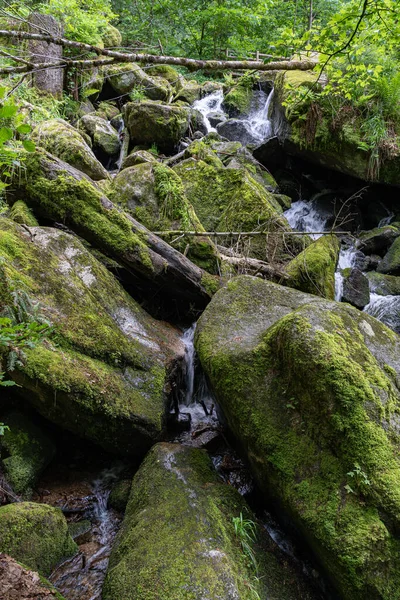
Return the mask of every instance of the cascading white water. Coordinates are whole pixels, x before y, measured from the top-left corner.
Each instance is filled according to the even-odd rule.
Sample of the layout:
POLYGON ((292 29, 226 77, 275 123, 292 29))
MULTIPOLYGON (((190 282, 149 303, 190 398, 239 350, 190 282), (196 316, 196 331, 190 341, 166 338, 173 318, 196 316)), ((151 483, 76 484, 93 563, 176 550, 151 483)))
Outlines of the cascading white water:
MULTIPOLYGON (((305 232, 324 232, 328 217, 321 214, 316 206, 313 202, 305 202, 303 199, 292 203, 291 208, 284 212, 284 215, 292 229, 305 232)), ((320 234, 315 233, 309 235, 313 239, 319 239, 320 234)))
POLYGON ((194 102, 193 108, 199 111, 203 115, 208 132, 214 131, 215 133, 216 130, 211 124, 208 118, 208 115, 213 112, 222 113, 222 105, 224 97, 222 89, 215 92, 201 99, 194 102))
POLYGON ((370 295, 370 303, 364 308, 364 312, 374 317, 389 327, 396 332, 400 334, 400 296, 395 296, 391 295, 383 296, 372 292, 370 295))
MULTIPOLYGON (((186 388, 185 397, 179 408, 182 413, 190 414, 192 429, 200 423, 207 423, 214 426, 218 423, 218 419, 213 409, 215 402, 207 384, 203 373, 196 372, 196 354, 194 346, 194 338, 196 327, 196 322, 183 333, 182 340, 185 345, 185 378, 186 388)), ((184 441, 181 436, 180 441, 184 441)))
POLYGON ((354 246, 350 246, 349 248, 340 250, 339 258, 337 267, 335 275, 335 300, 339 302, 341 301, 343 294, 343 278, 342 271, 345 269, 354 267, 356 255, 356 250, 354 246))
POLYGON ((270 106, 274 95, 274 89, 271 90, 265 100, 265 95, 262 91, 264 102, 260 109, 257 109, 250 113, 250 114, 246 120, 249 125, 249 129, 254 138, 262 142, 272 136, 272 123, 269 117, 270 106))

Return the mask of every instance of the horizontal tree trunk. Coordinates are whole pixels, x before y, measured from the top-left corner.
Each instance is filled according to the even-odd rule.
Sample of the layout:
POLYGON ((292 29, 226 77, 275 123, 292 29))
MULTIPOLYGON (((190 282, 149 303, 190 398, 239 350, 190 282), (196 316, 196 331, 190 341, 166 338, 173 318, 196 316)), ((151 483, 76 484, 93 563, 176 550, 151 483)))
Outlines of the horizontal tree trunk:
POLYGON ((128 53, 100 48, 87 44, 45 34, 11 30, 0 30, 0 38, 6 38, 18 40, 31 40, 44 41, 68 48, 74 48, 101 56, 110 57, 109 61, 95 59, 91 61, 86 60, 82 61, 64 59, 59 65, 46 63, 33 65, 25 65, 17 67, 4 67, 0 69, 0 74, 24 73, 35 68, 54 68, 55 66, 68 65, 90 64, 94 66, 103 64, 128 62, 158 64, 167 64, 186 67, 191 70, 197 70, 206 69, 210 71, 227 70, 256 70, 260 71, 279 70, 309 70, 314 68, 317 63, 309 60, 278 61, 266 63, 258 61, 201 60, 188 58, 137 53, 128 53))

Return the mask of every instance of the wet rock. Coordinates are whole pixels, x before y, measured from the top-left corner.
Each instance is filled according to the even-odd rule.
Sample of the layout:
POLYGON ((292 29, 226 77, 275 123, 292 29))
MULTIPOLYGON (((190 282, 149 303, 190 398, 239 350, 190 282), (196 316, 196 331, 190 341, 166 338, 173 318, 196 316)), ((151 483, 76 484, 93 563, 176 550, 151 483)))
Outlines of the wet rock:
POLYGON ((4 600, 64 600, 63 598, 51 584, 36 572, 28 570, 13 559, 2 552, 0 555, 0 597, 4 600))
POLYGON ((247 114, 250 110, 253 97, 253 90, 251 86, 243 85, 239 84, 232 87, 224 97, 223 108, 229 115, 231 117, 238 117, 239 115, 243 116, 247 114))
POLYGON ((379 264, 376 270, 381 273, 396 274, 400 272, 400 238, 398 237, 393 243, 390 247, 388 251, 385 255, 383 259, 379 264))
POLYGON ((76 545, 69 534, 66 520, 60 509, 41 504, 30 502, 20 502, 0 507, 0 551, 8 554, 28 567, 38 571, 43 575, 48 576, 56 565, 62 560, 76 553, 78 549, 76 545))
POLYGON ((103 600, 134 600, 148 597, 157 600, 169 600, 186 596, 191 598, 234 599, 250 600, 256 591, 262 597, 271 597, 281 600, 310 599, 314 596, 289 565, 280 562, 278 556, 263 544, 264 536, 261 527, 255 523, 258 543, 252 544, 255 557, 258 562, 258 579, 249 561, 245 559, 239 541, 236 537, 232 520, 241 513, 250 519, 255 519, 240 494, 232 487, 221 483, 205 451, 169 444, 157 444, 150 452, 134 478, 124 520, 112 552, 103 591, 103 600))
POLYGON ((152 319, 125 291, 110 272, 98 262, 75 236, 50 228, 31 228, 30 233, 4 219, 0 223, 0 252, 8 260, 7 281, 9 285, 23 277, 25 288, 31 299, 41 307, 41 314, 57 329, 57 344, 44 343, 31 350, 27 348, 23 366, 11 372, 12 378, 21 386, 20 393, 46 418, 60 426, 119 454, 143 455, 164 430, 172 381, 179 371, 184 352, 179 331, 152 319), (26 262, 21 264, 15 256, 16 249, 23 253, 26 262))
POLYGON ((333 300, 335 297, 335 273, 339 255, 340 247, 340 243, 337 236, 323 236, 312 243, 286 265, 286 272, 289 278, 285 281, 285 285, 311 294, 315 294, 324 298, 333 300))
POLYGON ((34 487, 41 473, 54 457, 55 451, 54 445, 39 427, 33 423, 32 419, 17 411, 13 411, 1 416, 2 422, 8 427, 0 440, 1 451, 0 455, 3 468, 9 483, 16 494, 28 499, 31 495, 34 487))
POLYGON ((66 122, 61 119, 54 119, 49 121, 44 121, 37 126, 33 132, 32 137, 36 144, 47 150, 55 156, 66 162, 95 180, 107 179, 108 175, 107 171, 97 159, 93 152, 84 139, 79 131, 66 122))
POLYGON ((268 168, 273 170, 283 165, 285 161, 285 153, 282 145, 278 137, 272 137, 265 142, 257 146, 253 151, 253 155, 260 163, 268 168))
POLYGON ((193 430, 190 442, 185 440, 185 444, 190 446, 194 448, 205 449, 211 452, 215 452, 221 444, 223 440, 221 433, 221 431, 213 426, 209 426, 208 424, 200 424, 193 430))
POLYGON ((119 481, 112 489, 108 499, 108 506, 122 513, 125 511, 128 501, 131 489, 132 483, 132 479, 124 479, 126 480, 119 481))
POLYGON ((400 341, 395 333, 373 318, 346 304, 331 302, 254 278, 244 276, 232 280, 216 294, 197 324, 195 345, 200 359, 231 430, 246 452, 259 486, 290 514, 334 582, 340 596, 346 600, 377 597, 387 600, 397 595, 400 558, 397 542, 400 508, 400 462, 398 457, 399 431, 397 412, 400 408, 400 395, 397 385, 400 369, 400 341))
POLYGON ((239 119, 235 119, 231 118, 220 123, 216 127, 218 134, 228 139, 228 140, 235 141, 239 140, 242 144, 253 144, 257 141, 252 132, 248 122, 239 119))
POLYGON ((290 208, 292 203, 292 199, 288 196, 284 194, 279 194, 273 193, 274 197, 280 205, 284 211, 289 209, 290 208))
POLYGON ((187 413, 179 411, 178 413, 170 413, 168 416, 168 430, 176 433, 180 433, 186 431, 190 431, 191 427, 191 417, 190 413, 187 413))
POLYGON ((380 255, 384 254, 394 241, 400 234, 400 230, 397 228, 389 225, 384 227, 374 229, 370 231, 360 233, 356 246, 366 255, 376 254, 380 255))
POLYGON ((225 121, 227 117, 224 113, 212 112, 207 115, 207 117, 212 127, 216 127, 219 124, 225 121))
POLYGON ((79 127, 83 128, 90 136, 93 142, 93 147, 103 152, 108 156, 114 156, 118 154, 120 149, 120 139, 118 133, 110 123, 100 116, 89 114, 82 117, 79 122, 79 127))
POLYGON ((86 519, 80 521, 74 522, 68 524, 68 529, 71 536, 74 541, 79 545, 86 543, 90 541, 91 535, 92 525, 90 521, 86 519))
POLYGON ((343 286, 342 301, 349 303, 357 308, 362 309, 369 303, 370 299, 369 283, 367 277, 362 272, 362 271, 356 268, 346 269, 342 271, 343 281, 343 286))

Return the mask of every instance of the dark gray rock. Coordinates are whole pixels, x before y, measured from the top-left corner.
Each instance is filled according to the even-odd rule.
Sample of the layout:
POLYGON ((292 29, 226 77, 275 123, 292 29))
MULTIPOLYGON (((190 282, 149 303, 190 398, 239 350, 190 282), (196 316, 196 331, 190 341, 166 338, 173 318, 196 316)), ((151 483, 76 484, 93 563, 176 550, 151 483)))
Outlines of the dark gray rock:
POLYGON ((344 280, 343 283, 343 289, 342 300, 351 304, 357 308, 363 309, 368 304, 370 300, 369 283, 367 277, 357 268, 353 268, 344 270, 343 275, 344 280))

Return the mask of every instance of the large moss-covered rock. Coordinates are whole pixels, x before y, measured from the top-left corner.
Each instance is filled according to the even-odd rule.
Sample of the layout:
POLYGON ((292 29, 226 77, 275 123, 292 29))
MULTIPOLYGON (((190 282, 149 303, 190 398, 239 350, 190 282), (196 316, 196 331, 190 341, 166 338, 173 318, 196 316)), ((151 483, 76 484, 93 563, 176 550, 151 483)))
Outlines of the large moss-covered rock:
POLYGON ((400 237, 397 237, 390 247, 388 251, 385 255, 383 259, 379 264, 376 270, 381 273, 398 274, 400 271, 400 237))
POLYGON ((177 372, 184 353, 178 331, 154 320, 130 298, 110 272, 92 256, 77 238, 59 230, 47 228, 31 228, 30 233, 4 218, 0 223, 0 255, 5 261, 5 280, 11 287, 22 284, 33 302, 39 303, 42 316, 53 323, 57 333, 54 340, 26 350, 23 365, 9 374, 21 387, 20 392, 42 415, 60 426, 119 454, 143 455, 152 444, 162 435, 168 410, 172 372, 177 372))
POLYGON ((92 114, 87 114, 82 117, 79 122, 79 126, 89 134, 93 142, 93 147, 100 150, 109 156, 113 156, 117 155, 120 149, 120 141, 118 133, 112 126, 110 123, 100 116, 92 114))
POLYGON ((366 255, 374 254, 383 255, 392 244, 396 238, 400 236, 400 231, 398 227, 389 225, 387 226, 375 228, 369 231, 365 231, 360 233, 357 240, 357 247, 366 255))
POLYGON ((370 283, 371 291, 377 294, 385 296, 388 295, 400 295, 400 276, 393 276, 375 272, 368 272, 366 275, 370 283))
POLYGON ((191 305, 200 307, 205 305, 209 298, 209 293, 203 285, 204 272, 192 262, 159 238, 153 235, 141 224, 129 215, 116 208, 92 180, 67 164, 43 151, 28 154, 25 162, 26 178, 16 179, 13 184, 15 193, 23 196, 26 201, 38 214, 46 219, 64 223, 102 252, 126 266, 126 278, 131 272, 135 287, 139 279, 145 281, 151 294, 162 286, 164 299, 171 297, 187 306, 191 305))
POLYGON ((400 461, 398 456, 400 395, 397 385, 400 368, 400 342, 398 336, 379 322, 347 305, 328 301, 257 279, 243 276, 231 281, 224 289, 218 292, 198 322, 196 348, 229 425, 247 455, 259 484, 293 519, 330 575, 342 598, 349 600, 372 598, 387 600, 399 599, 400 545, 398 536, 400 513, 400 461))
POLYGON ((224 109, 232 118, 240 115, 244 115, 248 113, 250 109, 253 96, 253 91, 252 86, 249 86, 241 84, 237 84, 225 94, 223 105, 224 109))
POLYGON ((191 105, 197 100, 201 97, 202 86, 195 81, 185 81, 179 91, 175 99, 176 101, 180 100, 185 102, 191 105))
POLYGON ((127 103, 123 110, 125 123, 128 129, 132 143, 140 145, 150 145, 154 143, 161 152, 172 152, 181 138, 185 136, 189 129, 193 111, 189 108, 170 105, 166 105, 149 102, 142 102, 140 103, 127 103))
POLYGON ((171 88, 167 80, 159 77, 150 77, 137 63, 125 63, 118 65, 114 65, 108 66, 105 70, 105 76, 116 93, 120 95, 128 94, 136 88, 138 88, 143 92, 145 96, 152 100, 168 101, 172 94, 171 88))
POLYGON ((151 153, 144 150, 137 150, 128 155, 122 162, 121 166, 121 170, 126 169, 124 168, 135 166, 142 163, 157 162, 156 157, 151 153))
POLYGON ((102 35, 102 39, 104 47, 107 48, 121 46, 122 42, 122 36, 119 30, 115 27, 109 24, 108 23, 102 35))
POLYGON ((159 65, 152 65, 146 69, 146 73, 151 76, 161 77, 169 82, 174 89, 178 90, 182 87, 185 82, 185 78, 173 67, 170 65, 157 64, 159 65))
POLYGON ((37 126, 34 131, 32 137, 37 144, 62 160, 86 174, 94 180, 106 179, 108 175, 107 171, 97 159, 93 152, 84 139, 79 131, 66 122, 61 119, 55 119, 48 121, 44 121, 37 126))
POLYGON ((319 165, 365 180, 400 186, 399 172, 400 164, 400 154, 395 151, 388 156, 379 156, 377 160, 372 154, 372 150, 365 150, 366 141, 362 117, 355 108, 344 108, 332 119, 331 105, 325 103, 325 107, 316 99, 315 92, 319 91, 324 82, 317 67, 314 71, 284 71, 276 77, 273 113, 272 117, 275 129, 284 143, 284 148, 287 153, 307 160, 319 165), (303 92, 300 97, 297 95, 291 96, 291 90, 299 90, 303 92), (306 93, 312 87, 314 94, 306 93))
POLYGON ((43 575, 49 575, 54 568, 61 560, 71 556, 78 551, 78 547, 73 541, 68 531, 67 523, 61 509, 42 504, 38 504, 30 502, 22 502, 0 507, 0 551, 9 555, 29 568, 39 572, 43 575))
POLYGON ((255 557, 259 564, 258 579, 242 550, 232 522, 234 517, 253 518, 242 497, 234 488, 221 482, 212 467, 212 463, 204 451, 171 444, 158 444, 151 450, 135 476, 123 523, 111 555, 103 592, 104 600, 211 600, 250 600, 259 597, 281 600, 312 599, 313 595, 287 563, 280 564, 279 556, 262 546, 263 532, 255 523, 259 544, 252 544, 255 557))
MULTIPOLYGON (((170 231, 177 230, 202 232, 204 230, 193 208, 186 198, 181 180, 173 170, 156 162, 147 162, 122 170, 113 181, 113 190, 110 197, 114 202, 119 204, 128 212, 152 231, 170 231)), ((218 273, 218 254, 216 248, 209 238, 193 236, 188 238, 181 238, 175 246, 180 251, 186 251, 187 256, 195 263, 211 273, 218 273)))
POLYGON ((27 569, 9 556, 2 553, 0 556, 0 597, 4 600, 65 600, 50 583, 36 572, 27 569))
POLYGON ((333 300, 335 297, 335 274, 340 248, 340 243, 336 235, 328 236, 321 237, 306 248, 287 265, 286 270, 288 278, 284 283, 290 287, 293 287, 299 290, 333 300))
POLYGON ((29 498, 40 474, 52 459, 55 453, 54 445, 38 426, 32 422, 32 419, 19 412, 14 411, 1 416, 2 421, 8 427, 0 440, 0 453, 1 461, 7 480, 16 494, 29 498))
MULTIPOLYGON (((192 205, 203 226, 207 231, 234 232, 250 232, 259 230, 272 233, 269 237, 265 235, 255 236, 243 243, 252 256, 262 259, 268 259, 274 255, 277 260, 281 259, 286 252, 284 238, 279 232, 291 230, 288 224, 277 208, 275 200, 269 192, 243 169, 236 169, 218 168, 201 160, 187 159, 173 168, 182 180, 187 198, 192 205)), ((296 250, 298 246, 298 240, 287 241, 287 247, 296 250)))

